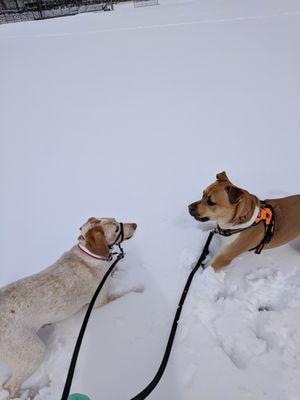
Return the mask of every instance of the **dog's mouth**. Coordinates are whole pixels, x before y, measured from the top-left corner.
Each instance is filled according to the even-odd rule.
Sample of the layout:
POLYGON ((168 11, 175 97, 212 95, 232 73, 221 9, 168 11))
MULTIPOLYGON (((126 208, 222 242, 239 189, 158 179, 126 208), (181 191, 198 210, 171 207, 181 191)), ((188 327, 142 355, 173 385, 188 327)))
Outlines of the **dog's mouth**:
POLYGON ((193 215, 196 220, 202 222, 206 222, 210 220, 208 217, 200 217, 197 215, 193 215))
POLYGON ((204 222, 206 222, 210 220, 210 218, 208 217, 202 217, 204 218, 200 218, 199 221, 204 222))
POLYGON ((191 203, 188 208, 190 215, 196 219, 197 220, 201 222, 205 222, 211 220, 207 217, 200 217, 197 211, 197 203, 191 203))

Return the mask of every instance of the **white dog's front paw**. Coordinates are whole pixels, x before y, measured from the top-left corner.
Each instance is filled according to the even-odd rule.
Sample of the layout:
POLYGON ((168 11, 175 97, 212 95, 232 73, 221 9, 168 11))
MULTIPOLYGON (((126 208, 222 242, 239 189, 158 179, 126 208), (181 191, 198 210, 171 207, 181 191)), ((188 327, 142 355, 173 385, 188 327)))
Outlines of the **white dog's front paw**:
POLYGON ((203 271, 204 269, 206 273, 207 274, 215 275, 213 274, 215 274, 215 270, 213 268, 211 264, 208 264, 204 265, 203 271))
POLYGON ((131 291, 131 292, 138 293, 143 293, 145 289, 145 286, 141 284, 139 285, 138 285, 132 288, 131 291))
POLYGON ((121 288, 118 289, 120 290, 115 289, 109 296, 109 301, 112 301, 131 293, 143 293, 145 289, 145 287, 141 284, 139 284, 134 286, 129 289, 121 288))

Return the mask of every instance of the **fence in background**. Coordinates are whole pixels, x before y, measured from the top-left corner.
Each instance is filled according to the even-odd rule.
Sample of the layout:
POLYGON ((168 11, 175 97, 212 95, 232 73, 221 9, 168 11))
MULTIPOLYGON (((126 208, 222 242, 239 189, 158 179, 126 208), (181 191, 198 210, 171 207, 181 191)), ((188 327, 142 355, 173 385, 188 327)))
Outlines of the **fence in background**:
POLYGON ((134 7, 143 7, 147 6, 158 5, 158 0, 133 0, 134 4, 134 7))
POLYGON ((0 0, 0 24, 14 22, 46 19, 77 14, 81 13, 97 11, 109 11, 113 10, 113 0, 0 0))
MULTIPOLYGON (((0 0, 0 24, 14 22, 38 20, 74 15, 81 13, 100 11, 110 11, 114 9, 114 3, 121 2, 125 0, 0 0)), ((158 0, 133 0, 134 7, 143 7, 147 6, 158 5, 158 0)))

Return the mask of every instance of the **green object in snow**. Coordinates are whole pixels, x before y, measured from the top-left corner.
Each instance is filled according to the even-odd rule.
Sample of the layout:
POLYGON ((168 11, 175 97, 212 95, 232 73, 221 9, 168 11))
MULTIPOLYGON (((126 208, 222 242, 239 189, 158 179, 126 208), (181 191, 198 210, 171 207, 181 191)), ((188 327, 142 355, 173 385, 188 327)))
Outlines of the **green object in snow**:
POLYGON ((76 394, 71 394, 68 398, 68 400, 89 400, 91 399, 87 396, 83 394, 75 393, 76 394))

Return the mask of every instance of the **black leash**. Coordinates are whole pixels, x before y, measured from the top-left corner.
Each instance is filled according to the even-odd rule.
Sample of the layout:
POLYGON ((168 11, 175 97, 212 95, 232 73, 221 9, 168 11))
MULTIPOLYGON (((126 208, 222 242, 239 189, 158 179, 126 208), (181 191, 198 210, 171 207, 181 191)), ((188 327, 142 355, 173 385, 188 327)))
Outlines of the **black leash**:
POLYGON ((118 242, 118 244, 120 251, 117 256, 116 260, 112 263, 110 267, 105 274, 97 288, 88 307, 78 336, 72 357, 68 373, 61 400, 67 400, 69 395, 73 379, 75 369, 78 356, 86 329, 93 307, 97 299, 99 294, 107 279, 110 275, 118 262, 124 257, 124 253, 122 248, 118 242))
MULTIPOLYGON (((156 374, 152 380, 141 392, 130 400, 142 400, 149 396, 150 393, 155 389, 162 377, 168 362, 171 352, 183 306, 185 301, 191 284, 195 274, 201 266, 204 269, 203 263, 209 253, 209 247, 215 232, 214 230, 210 232, 202 252, 196 264, 193 268, 187 280, 179 302, 175 315, 165 351, 162 361, 156 374)), ((105 274, 96 291, 90 303, 83 322, 76 344, 73 354, 66 382, 61 400, 67 400, 68 398, 72 382, 77 359, 80 348, 90 315, 96 300, 107 278, 108 278, 118 261, 124 257, 122 248, 119 245, 121 252, 105 274)))
POLYGON ((164 372, 168 362, 171 352, 179 321, 183 306, 191 284, 195 274, 201 266, 204 269, 203 263, 209 253, 209 246, 214 235, 216 231, 211 231, 208 237, 202 252, 196 264, 192 270, 188 278, 181 296, 173 322, 169 337, 163 358, 159 368, 156 374, 151 382, 137 395, 130 400, 142 400, 149 396, 149 395, 155 388, 159 382, 164 372))

